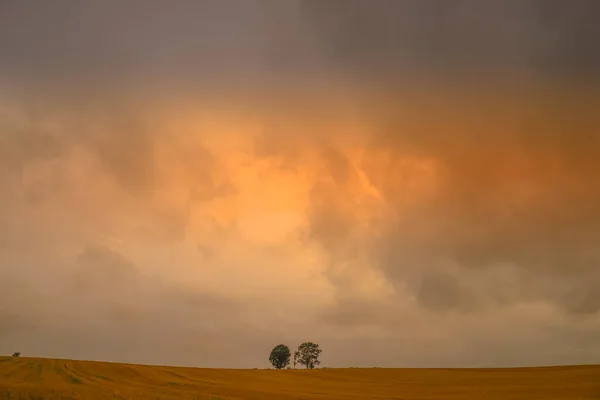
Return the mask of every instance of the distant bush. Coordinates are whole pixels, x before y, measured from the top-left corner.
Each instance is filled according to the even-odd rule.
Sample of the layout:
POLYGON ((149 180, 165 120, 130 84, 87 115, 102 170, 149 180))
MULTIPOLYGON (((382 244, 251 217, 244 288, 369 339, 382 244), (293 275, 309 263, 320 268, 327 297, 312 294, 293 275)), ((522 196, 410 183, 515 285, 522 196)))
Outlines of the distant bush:
POLYGON ((12 357, 20 357, 21 353, 20 352, 16 352, 12 354, 12 357))

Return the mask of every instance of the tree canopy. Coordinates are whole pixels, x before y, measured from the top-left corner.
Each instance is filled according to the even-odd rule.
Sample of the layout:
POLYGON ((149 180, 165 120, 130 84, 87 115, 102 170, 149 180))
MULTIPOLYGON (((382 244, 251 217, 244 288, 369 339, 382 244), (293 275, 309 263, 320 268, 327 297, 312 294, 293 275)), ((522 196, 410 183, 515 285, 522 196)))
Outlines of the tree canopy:
POLYGON ((291 356, 291 352, 288 346, 283 344, 279 344, 273 348, 270 354, 269 359, 270 363, 272 364, 274 368, 279 369, 284 368, 289 365, 291 356))
POLYGON ((311 342, 304 342, 299 346, 297 350, 294 354, 294 365, 299 364, 304 366, 308 369, 312 369, 316 366, 320 364, 319 357, 322 351, 319 347, 319 345, 311 342))

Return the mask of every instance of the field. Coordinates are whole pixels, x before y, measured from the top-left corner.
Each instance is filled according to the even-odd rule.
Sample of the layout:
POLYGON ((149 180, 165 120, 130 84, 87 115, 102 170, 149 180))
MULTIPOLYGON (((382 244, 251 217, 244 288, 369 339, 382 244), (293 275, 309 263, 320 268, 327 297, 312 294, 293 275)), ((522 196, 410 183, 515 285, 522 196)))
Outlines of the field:
POLYGON ((230 370, 153 366, 52 359, 14 358, 0 358, 0 400, 35 399, 194 399, 202 400, 251 399, 330 399, 503 399, 600 399, 600 366, 578 366, 502 369, 410 369, 360 368, 303 370, 230 370))

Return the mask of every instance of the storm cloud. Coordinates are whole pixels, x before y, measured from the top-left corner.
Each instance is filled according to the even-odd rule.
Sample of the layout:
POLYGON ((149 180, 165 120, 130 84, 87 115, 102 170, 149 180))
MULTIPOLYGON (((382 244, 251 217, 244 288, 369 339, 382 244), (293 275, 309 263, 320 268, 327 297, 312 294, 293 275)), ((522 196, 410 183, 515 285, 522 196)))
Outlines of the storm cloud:
POLYGON ((593 45, 600 10, 594 1, 447 1, 220 1, 196 2, 54 2, 46 4, 6 1, 0 3, 0 316, 0 353, 152 363, 224 367, 265 367, 271 346, 284 342, 292 346, 309 339, 322 345, 325 366, 492 366, 598 362, 600 348, 593 339, 600 333, 600 184, 599 52, 593 45))

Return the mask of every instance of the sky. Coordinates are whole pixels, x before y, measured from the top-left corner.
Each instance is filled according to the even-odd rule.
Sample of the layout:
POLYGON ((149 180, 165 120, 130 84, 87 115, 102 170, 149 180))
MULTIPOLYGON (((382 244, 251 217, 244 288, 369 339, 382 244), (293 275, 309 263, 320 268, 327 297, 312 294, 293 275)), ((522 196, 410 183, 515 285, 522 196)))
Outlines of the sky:
POLYGON ((0 354, 172 365, 235 368, 266 368, 270 349, 283 342, 293 349, 306 340, 322 346, 322 367, 488 367, 600 362, 600 51, 594 42, 600 35, 600 3, 593 0, 445 0, 350 0, 56 1, 0 0, 0 354))

